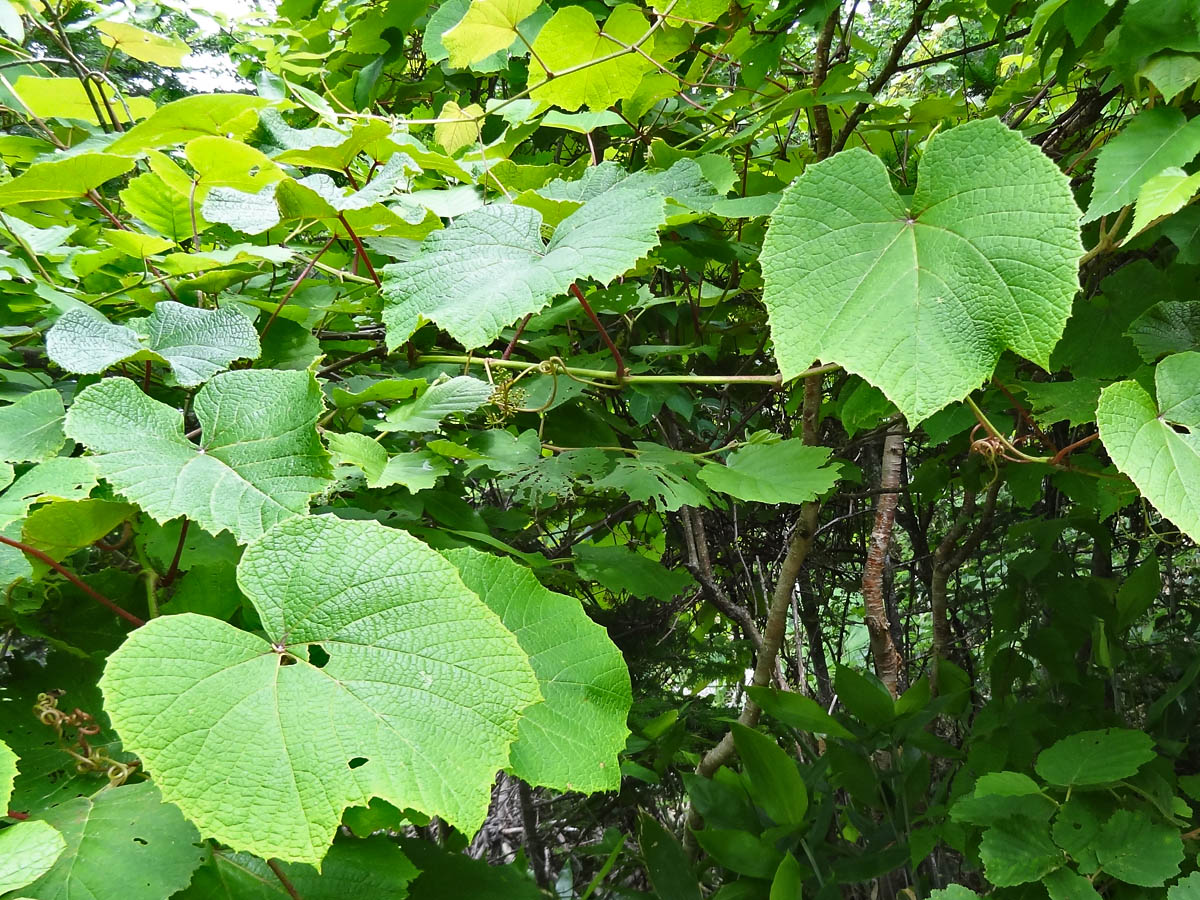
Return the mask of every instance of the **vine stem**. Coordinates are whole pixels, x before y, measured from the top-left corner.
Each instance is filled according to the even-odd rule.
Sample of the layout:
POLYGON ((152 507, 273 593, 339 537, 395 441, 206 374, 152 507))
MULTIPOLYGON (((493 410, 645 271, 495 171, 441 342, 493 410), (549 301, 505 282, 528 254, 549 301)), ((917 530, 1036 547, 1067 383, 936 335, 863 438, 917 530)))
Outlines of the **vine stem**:
POLYGON ((273 859, 267 859, 268 866, 275 875, 284 889, 293 900, 303 900, 295 887, 283 872, 278 862, 273 859))
POLYGON ((338 218, 341 223, 345 228, 349 236, 355 245, 357 253, 367 269, 370 276, 376 287, 381 287, 381 282, 373 266, 368 257, 366 250, 361 241, 348 222, 343 214, 339 213, 338 218))
MULTIPOLYGON (((620 381, 621 384, 647 383, 652 384, 757 384, 779 387, 784 383, 781 374, 763 375, 642 375, 626 373, 620 381)), ((415 361, 423 363, 446 363, 462 365, 522 370, 537 369, 543 362, 532 363, 518 360, 493 359, 463 354, 420 354, 415 361)), ((563 366, 558 367, 564 374, 584 378, 618 380, 615 372, 604 370, 563 366)), ((796 378, 825 374, 840 370, 841 366, 837 364, 829 364, 810 368, 798 374, 796 378)))
POLYGON ((618 349, 596 314, 588 303, 577 284, 572 283, 570 289, 590 319, 596 327, 603 341, 609 350, 614 360, 616 367, 615 379, 618 384, 624 382, 627 373, 623 359, 618 349))
POLYGON ((260 339, 265 337, 284 306, 316 266, 320 258, 335 242, 336 237, 331 237, 321 250, 310 260, 289 288, 270 316, 260 335, 260 339))
POLYGON ((145 625, 145 621, 117 605, 117 604, 82 581, 78 576, 71 572, 44 552, 22 542, 0 535, 0 544, 11 546, 47 564, 74 585, 120 617, 139 627, 145 625))
POLYGON ((181 527, 180 536, 174 554, 167 571, 160 583, 160 587, 166 588, 175 580, 178 575, 181 558, 187 536, 190 523, 190 519, 184 518, 181 527))

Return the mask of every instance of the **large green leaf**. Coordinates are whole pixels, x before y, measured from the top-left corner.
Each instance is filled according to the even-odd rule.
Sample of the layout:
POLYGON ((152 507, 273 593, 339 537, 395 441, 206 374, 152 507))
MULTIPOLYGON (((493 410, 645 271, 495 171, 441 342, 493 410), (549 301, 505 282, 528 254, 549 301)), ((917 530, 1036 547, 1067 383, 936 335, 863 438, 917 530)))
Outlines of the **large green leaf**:
POLYGON ((441 817, 462 831, 474 831, 485 819, 494 772, 506 765, 521 711, 539 699, 537 681, 525 654, 497 616, 462 583, 454 566, 412 536, 374 523, 319 516, 284 521, 247 548, 238 568, 238 583, 258 611, 266 639, 214 619, 189 614, 160 617, 134 632, 109 660, 101 683, 107 710, 126 747, 140 756, 166 796, 208 835, 233 848, 287 861, 320 863, 347 806, 366 805, 372 796, 441 817))
POLYGON ((1145 764, 1155 758, 1153 738, 1143 732, 1129 729, 1109 729, 1084 732, 1063 738, 1038 756, 1035 767, 1038 774, 1049 783, 1064 786, 1105 784, 1133 776, 1145 764))
POLYGON ((1183 352, 1166 357, 1155 369, 1157 401, 1136 381, 1123 381, 1108 386, 1102 391, 1097 412, 1097 421, 1104 446, 1116 467, 1130 478, 1146 498, 1158 511, 1195 540, 1200 540, 1200 403, 1197 399, 1196 386, 1200 381, 1200 352, 1183 352))
POLYGON ((169 363, 180 386, 196 387, 239 359, 256 358, 261 353, 257 333, 251 321, 232 305, 213 310, 193 308, 171 301, 157 303, 150 317, 127 320, 125 324, 115 325, 94 310, 77 306, 64 313, 46 335, 46 350, 51 360, 68 371, 83 374, 99 374, 117 363, 139 356, 169 363))
POLYGON ((545 589, 530 570, 510 560, 463 547, 443 554, 457 567, 464 582, 497 614, 529 657, 544 700, 525 710, 510 757, 510 769, 526 782, 565 791, 590 792, 619 789, 620 775, 617 756, 629 736, 626 721, 632 701, 629 674, 619 650, 610 640, 605 630, 588 618, 577 599, 545 589))
POLYGON ((22 397, 10 405, 0 408, 0 461, 17 463, 32 461, 40 461, 56 454, 62 446, 65 439, 62 428, 65 411, 61 396, 55 389, 35 391, 22 397))
POLYGON ((1098 860, 1106 873, 1124 882, 1145 887, 1160 887, 1177 874, 1184 855, 1184 847, 1178 829, 1169 825, 1152 821, 1144 811, 1122 809, 1114 813, 1101 831, 1095 847, 1098 860))
POLYGON ((442 35, 442 42, 449 55, 450 64, 457 68, 464 68, 510 46, 518 37, 517 26, 535 11, 540 6, 540 0, 472 0, 471 4, 463 18, 452 28, 442 35))
POLYGON ((57 829, 65 840, 65 850, 51 869, 22 893, 33 900, 71 900, 79 896, 94 900, 161 900, 186 887, 203 858, 198 833, 175 806, 164 802, 153 783, 144 782, 102 790, 92 796, 78 797, 38 814, 38 819, 57 829))
POLYGON ((589 201, 559 225, 547 246, 541 237, 542 217, 536 210, 516 205, 493 204, 470 211, 456 219, 451 227, 428 236, 414 259, 385 267, 383 274, 388 347, 403 345, 423 321, 432 321, 469 349, 484 346, 496 339, 504 328, 525 315, 538 312, 555 297, 566 292, 575 281, 589 278, 606 283, 627 271, 658 244, 658 229, 665 221, 664 197, 641 184, 625 189, 613 189, 589 201))
POLYGON ((76 198, 133 168, 135 160, 106 153, 92 152, 78 154, 60 159, 51 159, 35 163, 13 180, 0 185, 0 207, 21 203, 76 198))
POLYGON ((320 390, 311 373, 298 371, 246 370, 219 374, 196 394, 193 410, 202 430, 198 447, 185 437, 182 413, 142 394, 134 382, 121 378, 106 379, 81 391, 66 416, 66 432, 93 452, 92 462, 118 493, 135 503, 160 522, 184 515, 215 535, 227 529, 241 542, 255 538, 278 521, 307 511, 310 498, 331 482, 331 468, 314 426, 323 409, 320 390))
POLYGON ((828 466, 830 451, 825 448, 807 446, 796 438, 772 444, 750 445, 734 451, 725 459, 725 465, 709 464, 700 469, 699 478, 712 489, 744 501, 775 504, 782 503, 800 504, 814 499, 834 486, 839 478, 837 470, 828 466))
MULTIPOLYGON (((602 29, 585 6, 564 6, 543 26, 533 44, 529 79, 532 98, 570 110, 584 106, 593 110, 607 109, 620 100, 634 95, 645 73, 653 70, 653 62, 640 54, 626 50, 646 35, 649 25, 642 11, 632 4, 623 4, 612 10, 602 29)), ((654 40, 653 36, 641 44, 642 53, 651 54, 654 40)))
POLYGON ((916 191, 909 202, 896 195, 883 162, 861 149, 846 151, 814 166, 788 188, 775 211, 761 257, 775 353, 785 378, 794 377, 816 360, 839 363, 881 389, 914 424, 971 392, 990 376, 1001 353, 1007 348, 1043 366, 1063 331, 1077 287, 1076 269, 1082 250, 1077 224, 1078 214, 1066 177, 1036 148, 993 118, 971 122, 934 137, 921 161, 916 191))
POLYGON ((1168 106, 1160 106, 1143 110, 1102 149, 1097 159, 1091 203, 1084 218, 1085 223, 1114 212, 1137 200, 1142 186, 1168 168, 1186 166, 1200 151, 1200 118, 1186 119, 1181 110, 1168 106))

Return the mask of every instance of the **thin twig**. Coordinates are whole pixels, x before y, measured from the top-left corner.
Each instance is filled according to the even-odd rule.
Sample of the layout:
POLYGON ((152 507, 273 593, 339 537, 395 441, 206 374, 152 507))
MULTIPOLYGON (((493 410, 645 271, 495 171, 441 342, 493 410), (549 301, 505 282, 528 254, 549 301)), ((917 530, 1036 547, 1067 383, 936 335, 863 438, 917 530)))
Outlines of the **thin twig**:
POLYGON ((288 895, 294 900, 304 900, 295 887, 283 872, 277 861, 273 859, 267 859, 268 866, 275 875, 288 895))
POLYGON ((603 325, 588 303, 578 285, 573 283, 570 289, 579 302, 586 313, 596 327, 603 341, 609 350, 614 360, 616 367, 615 381, 619 384, 625 380, 626 370, 622 356, 603 325))
POLYGON ((74 585, 120 617, 139 627, 145 624, 144 620, 125 610, 108 598, 91 587, 44 552, 22 542, 0 535, 0 543, 11 546, 25 553, 38 559, 52 568, 74 585))

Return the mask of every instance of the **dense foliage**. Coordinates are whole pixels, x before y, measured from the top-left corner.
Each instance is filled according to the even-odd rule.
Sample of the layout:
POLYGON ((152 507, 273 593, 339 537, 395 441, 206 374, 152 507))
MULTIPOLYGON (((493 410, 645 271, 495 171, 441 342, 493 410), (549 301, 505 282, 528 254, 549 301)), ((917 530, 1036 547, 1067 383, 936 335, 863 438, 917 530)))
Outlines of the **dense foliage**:
POLYGON ((230 19, 193 3, 0 2, 0 814, 0 896, 41 899, 500 898, 791 900, 811 898, 1200 900, 1200 654, 1200 299, 1200 3, 1190 0, 289 0, 230 19))

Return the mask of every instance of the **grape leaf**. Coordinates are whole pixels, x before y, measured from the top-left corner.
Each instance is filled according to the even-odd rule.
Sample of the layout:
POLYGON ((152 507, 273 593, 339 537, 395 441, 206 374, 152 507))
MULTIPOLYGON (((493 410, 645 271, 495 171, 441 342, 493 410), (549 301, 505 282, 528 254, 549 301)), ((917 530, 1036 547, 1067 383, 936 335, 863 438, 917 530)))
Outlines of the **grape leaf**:
POLYGON ((43 460, 56 454, 65 442, 62 426, 65 410, 61 396, 56 390, 46 389, 29 393, 10 405, 0 408, 0 461, 17 463, 43 460))
POLYGON ((222 373, 211 380, 196 394, 193 410, 203 430, 199 447, 185 437, 182 413, 146 396, 128 379, 110 377, 81 391, 66 416, 66 433, 93 451, 92 462, 115 490, 160 522, 184 515, 215 535, 227 529, 241 542, 252 539, 282 519, 307 512, 310 498, 332 481, 329 460, 314 426, 323 410, 320 390, 310 372, 302 371, 246 370, 222 373))
POLYGON ((1200 117, 1188 121, 1180 110, 1169 106, 1160 106, 1144 110, 1102 148, 1097 158, 1092 199, 1083 221, 1088 222, 1116 211, 1136 200, 1143 185, 1169 167, 1185 167, 1200 151, 1200 117))
POLYGON ((631 500, 650 501, 660 510, 674 511, 685 505, 707 507, 712 505, 709 496, 698 483, 699 469, 694 456, 657 445, 643 442, 635 442, 635 446, 640 452, 634 457, 619 460, 612 472, 594 483, 597 489, 613 489, 626 493, 631 500))
POLYGON ((1193 873, 1175 884, 1168 891, 1167 900, 1200 900, 1200 873, 1193 873))
MULTIPOLYGON (((100 122, 96 109, 89 100, 89 95, 82 82, 76 77, 41 77, 22 75, 15 83, 13 93, 30 112, 44 118, 79 119, 98 126, 100 122)), ((127 103, 130 115, 135 119, 144 119, 155 111, 156 105, 151 98, 123 95, 119 100, 117 93, 111 87, 98 85, 92 82, 93 97, 97 91, 112 104, 127 103)))
POLYGON ((45 461, 25 472, 0 495, 0 528, 24 518, 31 506, 51 499, 74 500, 86 498, 97 483, 97 470, 91 460, 77 457, 56 457, 45 461))
POLYGON ((653 70, 653 62, 640 54, 625 49, 641 41, 640 48, 647 56, 653 52, 654 36, 644 40, 650 26, 642 11, 631 4, 622 4, 613 9, 601 30, 588 8, 577 6, 561 7, 542 28, 533 43, 529 74, 530 95, 536 100, 572 110, 585 106, 592 110, 604 110, 635 93, 645 73, 653 70))
MULTIPOLYGON (((235 188, 217 187, 210 191, 202 207, 204 218, 210 222, 227 224, 248 234, 259 234, 283 222, 305 219, 335 219, 344 214, 376 206, 386 199, 417 169, 412 159, 404 153, 394 153, 367 186, 347 194, 329 175, 317 174, 298 179, 286 178, 267 185, 257 193, 248 193, 235 188)), ((403 220, 383 206, 375 211, 382 217, 403 224, 403 220)))
POLYGON ((496 615, 465 587, 452 565, 411 535, 375 523, 318 516, 284 521, 247 548, 238 567, 238 583, 258 611, 266 639, 216 620, 191 614, 158 617, 133 633, 109 660, 101 683, 107 710, 126 747, 139 755, 163 791, 206 834, 233 848, 292 862, 321 863, 346 806, 367 804, 372 796, 434 815, 467 832, 479 827, 486 815, 493 775, 506 764, 521 710, 540 699, 536 679, 524 653, 496 615))
MULTIPOLYGON (((159 235, 172 242, 180 242, 193 236, 192 204, 188 193, 183 193, 168 184, 159 174, 148 172, 136 177, 120 193, 121 200, 130 213, 159 235)), ((209 224, 197 210, 196 230, 203 231, 209 224)))
POLYGON ((246 136, 255 126, 259 111, 273 102, 250 94, 206 93, 185 97, 161 106, 148 118, 123 134, 109 146, 110 152, 120 154, 134 154, 142 150, 159 148, 186 142, 201 135, 218 135, 236 139, 246 136))
POLYGON ((1162 300, 1134 319, 1127 332, 1144 361, 1151 362, 1166 354, 1200 349, 1200 304, 1194 301, 1162 300))
POLYGON ((1195 385, 1200 382, 1200 352, 1183 352, 1166 357, 1155 369, 1157 401, 1136 381, 1123 381, 1107 386, 1101 394, 1096 416, 1102 441, 1117 469, 1127 475, 1155 508, 1194 540, 1200 540, 1200 402, 1196 400, 1195 385))
POLYGON ((143 782, 102 790, 90 797, 79 797, 37 814, 37 819, 59 830, 66 846, 53 868, 22 892, 33 900, 68 900, 79 895, 94 900, 161 900, 186 886, 203 857, 197 832, 176 807, 164 802, 153 782, 143 782))
POLYGON ((442 35, 442 42, 447 52, 450 64, 456 68, 464 68, 509 47, 518 37, 517 27, 540 6, 540 0, 473 0, 465 15, 457 24, 442 35))
POLYGON ((257 358, 261 351, 257 333, 250 320, 231 305, 214 310, 196 309, 171 301, 157 303, 150 317, 129 320, 123 325, 112 324, 97 311, 77 306, 64 313, 46 335, 47 354, 57 364, 68 371, 83 374, 97 374, 120 362, 134 357, 158 360, 169 364, 178 383, 186 388, 198 386, 238 359, 257 358))
POLYGON ((507 326, 527 314, 537 313, 555 297, 565 293, 576 280, 592 278, 605 284, 629 270, 658 244, 658 229, 665 221, 665 200, 640 183, 627 189, 613 189, 587 202, 559 225, 548 245, 541 238, 542 216, 535 210, 519 205, 493 204, 474 209, 457 218, 449 228, 429 235, 413 260, 388 265, 383 269, 385 306, 383 314, 389 349, 403 344, 423 321, 432 321, 469 349, 488 345, 507 326))
POLYGON ((1129 231, 1130 237, 1139 234, 1156 221, 1176 212, 1189 202, 1200 187, 1200 174, 1190 176, 1180 167, 1169 167, 1145 182, 1139 190, 1133 221, 1129 231))
POLYGON ((618 789, 621 783, 617 754, 624 748, 628 732, 626 721, 632 701, 629 674, 620 652, 602 627, 589 619, 577 599, 545 589, 530 570, 512 561, 465 547, 443 553, 457 568, 465 584, 498 615, 529 657, 544 700, 524 710, 510 755, 510 770, 528 783, 566 791, 589 792, 618 789))
POLYGON ((750 502, 801 504, 814 499, 834 486, 838 479, 837 471, 827 465, 830 453, 827 449, 807 446, 797 439, 770 444, 759 444, 743 447, 729 454, 724 465, 711 463, 700 468, 699 477, 710 489, 750 502))
POLYGON ((7 811, 9 801, 12 795, 13 784, 17 773, 17 756, 5 742, 0 741, 0 810, 7 811))
POLYGON ((980 386, 1006 348, 1044 366, 1066 323, 1077 286, 1076 267, 1081 254, 1077 210, 1066 177, 1036 148, 993 118, 971 122, 934 137, 920 163, 918 185, 909 204, 893 191, 883 162, 861 149, 848 150, 811 167, 786 190, 773 216, 761 257, 774 349, 784 378, 793 378, 816 359, 839 363, 882 390, 914 425, 980 386))
POLYGON ((66 843, 62 835, 54 827, 43 821, 24 821, 0 831, 0 894, 25 887, 36 881, 53 867, 66 848, 66 843))
POLYGON ((73 198, 78 197, 133 168, 136 160, 107 153, 92 152, 78 154, 59 159, 50 159, 35 163, 14 179, 0 185, 0 207, 21 203, 73 198))
POLYGON ((1042 882, 1050 896, 1050 900, 1101 900, 1101 895, 1096 890, 1088 879, 1067 868, 1060 868, 1043 877, 1042 882))
POLYGON ((383 421, 375 423, 375 430, 385 432, 399 431, 406 432, 422 432, 436 430, 443 419, 453 415, 473 412, 490 400, 494 390, 491 384, 469 376, 458 376, 433 384, 414 399, 392 408, 383 421))
POLYGON ((963 886, 959 885, 952 885, 946 888, 933 891, 930 896, 930 900, 981 900, 978 894, 963 886))

